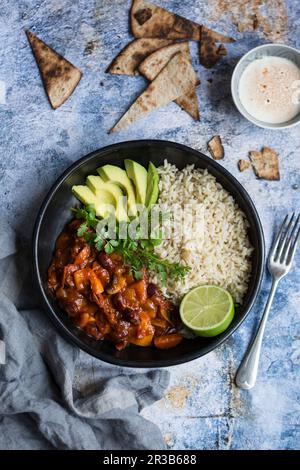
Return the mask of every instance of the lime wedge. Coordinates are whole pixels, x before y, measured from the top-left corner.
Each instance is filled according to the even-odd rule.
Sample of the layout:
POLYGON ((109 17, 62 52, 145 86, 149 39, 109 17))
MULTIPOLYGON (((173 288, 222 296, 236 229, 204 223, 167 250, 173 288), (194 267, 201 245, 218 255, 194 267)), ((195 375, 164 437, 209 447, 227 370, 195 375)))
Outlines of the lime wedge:
POLYGON ((183 323, 195 333, 200 336, 211 337, 218 335, 225 331, 233 320, 234 314, 234 303, 230 294, 225 289, 215 286, 209 285, 205 285, 194 288, 184 296, 180 306, 180 315, 183 323))

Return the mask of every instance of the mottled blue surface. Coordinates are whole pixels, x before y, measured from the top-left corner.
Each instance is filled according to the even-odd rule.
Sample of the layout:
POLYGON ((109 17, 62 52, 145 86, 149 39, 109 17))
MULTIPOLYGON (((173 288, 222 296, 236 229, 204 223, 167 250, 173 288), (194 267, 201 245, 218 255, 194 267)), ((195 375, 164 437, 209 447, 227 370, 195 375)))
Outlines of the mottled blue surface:
MULTIPOLYGON (((234 65, 242 54, 266 40, 261 32, 237 33, 226 16, 222 16, 218 25, 214 23, 212 12, 216 1, 159 1, 165 6, 183 15, 215 27, 238 38, 237 43, 228 46, 229 53, 212 72, 199 67, 196 44, 191 45, 195 66, 200 75, 201 85, 198 90, 202 118, 200 123, 194 122, 173 103, 117 134, 108 136, 107 132, 146 85, 142 77, 109 76, 104 73, 112 58, 130 39, 127 13, 130 2, 121 0, 65 0, 24 0, 16 1, 2 0, 0 8, 0 146, 1 150, 0 173, 1 216, 9 219, 24 238, 29 238, 36 211, 50 186, 66 167, 83 155, 113 142, 143 138, 156 138, 177 141, 205 151, 207 141, 215 134, 221 134, 227 155, 222 164, 238 178, 252 196, 262 220, 268 248, 274 230, 287 211, 299 208, 300 176, 300 127, 278 132, 256 128, 241 117, 233 105, 230 94, 230 78, 234 65), (83 77, 73 96, 59 109, 53 112, 46 98, 36 65, 24 32, 28 27, 83 71, 83 77), (238 158, 246 158, 249 149, 259 149, 264 145, 270 145, 280 153, 281 180, 277 182, 257 181, 251 171, 240 174, 237 169, 238 158)), ((189 364, 170 368, 173 383, 165 398, 147 410, 144 415, 158 423, 170 448, 213 449, 295 449, 300 447, 300 320, 299 267, 281 282, 267 327, 257 385, 251 392, 240 391, 233 385, 234 374, 260 317, 270 285, 270 279, 266 275, 257 304, 240 329, 221 347, 212 353, 189 364)), ((294 47, 300 48, 299 3, 289 0, 287 7, 289 14, 289 29, 283 40, 294 47)), ((87 359, 95 370, 100 365, 95 359, 87 359)), ((296 260, 299 266, 300 251, 296 260)))

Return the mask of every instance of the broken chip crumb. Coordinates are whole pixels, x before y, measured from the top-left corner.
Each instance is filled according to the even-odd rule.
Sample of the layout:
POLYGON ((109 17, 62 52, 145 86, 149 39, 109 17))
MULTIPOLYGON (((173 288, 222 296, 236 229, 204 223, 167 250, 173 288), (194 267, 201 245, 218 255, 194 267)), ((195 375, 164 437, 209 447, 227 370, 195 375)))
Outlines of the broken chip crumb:
POLYGON ((203 25, 201 31, 200 52, 200 63, 205 67, 209 69, 213 67, 221 58, 227 54, 227 50, 223 44, 217 45, 217 43, 223 43, 234 42, 233 38, 223 35, 204 26, 203 25))
POLYGON ((269 147, 263 147, 262 152, 256 151, 250 151, 249 154, 250 159, 253 165, 253 168, 257 178, 269 180, 280 180, 278 153, 274 150, 269 147))
POLYGON ((223 147, 221 139, 219 135, 216 135, 209 141, 207 145, 208 149, 212 156, 214 160, 219 160, 224 158, 224 147, 223 147))
POLYGON ((167 392, 165 396, 165 398, 169 403, 171 406, 171 408, 177 409, 181 409, 185 407, 187 400, 191 394, 190 390, 183 386, 172 386, 167 392))
POLYGON ((250 162, 247 161, 243 159, 240 159, 238 162, 238 167, 240 172, 242 172, 246 170, 251 166, 250 162))

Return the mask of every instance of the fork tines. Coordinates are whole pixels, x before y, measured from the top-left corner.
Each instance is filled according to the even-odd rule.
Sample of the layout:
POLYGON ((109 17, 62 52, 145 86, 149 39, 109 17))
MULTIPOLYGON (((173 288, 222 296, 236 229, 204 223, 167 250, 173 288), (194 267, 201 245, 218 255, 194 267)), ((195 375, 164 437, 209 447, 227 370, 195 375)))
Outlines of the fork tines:
POLYGON ((296 251, 297 245, 300 235, 300 215, 299 213, 294 223, 295 216, 294 212, 290 218, 287 214, 281 226, 273 245, 270 255, 270 259, 275 262, 280 264, 291 265, 296 251))

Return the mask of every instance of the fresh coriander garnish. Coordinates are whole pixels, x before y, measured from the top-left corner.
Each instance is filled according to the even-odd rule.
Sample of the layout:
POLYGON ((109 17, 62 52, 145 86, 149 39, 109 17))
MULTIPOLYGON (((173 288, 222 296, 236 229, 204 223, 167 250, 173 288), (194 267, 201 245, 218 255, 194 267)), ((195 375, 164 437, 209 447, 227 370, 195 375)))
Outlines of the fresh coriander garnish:
POLYGON ((129 266, 137 280, 142 279, 142 268, 144 267, 156 273, 161 282, 165 285, 169 276, 175 279, 183 279, 190 270, 190 267, 177 263, 172 263, 165 259, 160 258, 154 251, 154 247, 159 245, 162 241, 162 238, 148 239, 134 239, 129 238, 123 239, 118 239, 118 230, 117 228, 116 239, 107 239, 105 229, 97 235, 96 228, 101 219, 97 218, 94 206, 89 205, 84 208, 75 208, 71 209, 75 214, 76 219, 83 220, 76 233, 80 237, 84 237, 87 242, 94 245, 99 252, 104 249, 105 253, 110 254, 114 252, 120 253, 123 257, 125 264, 129 266))
POLYGON ((82 223, 84 224, 81 224, 77 231, 77 235, 80 237, 84 236, 87 233, 88 229, 88 225, 86 223, 82 223))

